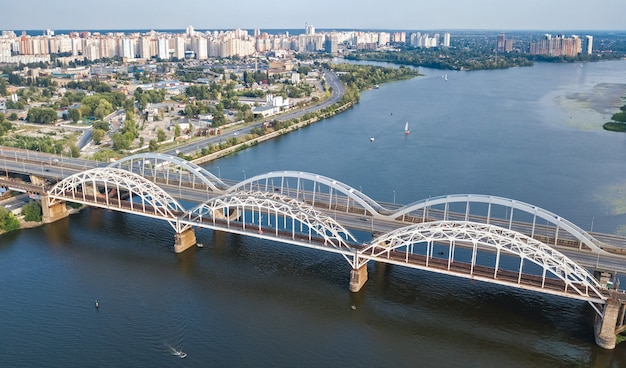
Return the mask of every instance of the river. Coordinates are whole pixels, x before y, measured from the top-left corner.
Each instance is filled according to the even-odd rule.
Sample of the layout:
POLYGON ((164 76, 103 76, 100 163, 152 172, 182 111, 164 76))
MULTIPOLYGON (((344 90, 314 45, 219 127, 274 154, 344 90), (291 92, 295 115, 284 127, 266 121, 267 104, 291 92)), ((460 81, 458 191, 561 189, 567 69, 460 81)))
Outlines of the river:
MULTIPOLYGON (((173 230, 162 222, 93 208, 53 224, 0 236, 0 367, 121 367, 259 367, 325 366, 400 367, 544 367, 567 366, 618 367, 626 365, 626 345, 606 352, 593 342, 593 310, 584 303, 391 266, 369 265, 370 280, 359 294, 348 293, 349 264, 335 255, 205 230, 196 233, 204 246, 176 256, 173 252, 173 230), (188 354, 183 360, 171 352, 177 348, 188 354)), ((474 193, 498 195, 530 203, 561 215, 584 229, 614 233, 625 233, 626 193, 626 135, 602 131, 601 125, 621 106, 626 87, 626 60, 583 64, 547 64, 497 71, 448 72, 447 82, 439 70, 419 69, 426 76, 384 85, 363 93, 359 104, 341 114, 206 166, 211 172, 232 180, 276 170, 302 170, 331 177, 350 185, 381 201, 403 203, 445 194, 474 193), (404 125, 408 120, 411 134, 404 136, 404 125)))

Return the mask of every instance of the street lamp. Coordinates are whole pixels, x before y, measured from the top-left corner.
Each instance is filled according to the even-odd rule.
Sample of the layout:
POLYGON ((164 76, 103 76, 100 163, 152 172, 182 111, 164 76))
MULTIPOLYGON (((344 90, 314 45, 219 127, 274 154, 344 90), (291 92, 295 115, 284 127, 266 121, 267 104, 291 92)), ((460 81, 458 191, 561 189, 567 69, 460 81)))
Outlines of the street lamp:
POLYGON ((245 181, 246 179, 246 174, 245 170, 242 170, 243 174, 243 177, 245 181))
POLYGON ((396 202, 396 192, 394 188, 393 193, 393 203, 395 206, 396 202))
POLYGON ((218 178, 222 179, 221 178, 221 173, 220 168, 221 167, 217 166, 218 174, 218 178))

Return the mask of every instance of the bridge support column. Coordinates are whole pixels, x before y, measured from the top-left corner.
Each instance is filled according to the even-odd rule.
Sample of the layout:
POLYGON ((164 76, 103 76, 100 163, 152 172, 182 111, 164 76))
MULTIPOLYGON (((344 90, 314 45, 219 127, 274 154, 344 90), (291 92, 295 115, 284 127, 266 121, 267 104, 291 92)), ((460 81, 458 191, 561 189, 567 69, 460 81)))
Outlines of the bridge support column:
POLYGON ((364 285, 368 279, 367 264, 365 264, 360 267, 356 269, 351 269, 350 280, 350 285, 349 287, 351 292, 358 292, 364 285))
POLYGON ((196 244, 196 237, 193 228, 189 228, 175 235, 175 240, 174 249, 175 253, 181 253, 188 249, 196 244))
POLYGON ((596 320, 594 325, 595 339, 597 345, 605 349, 614 349, 616 345, 616 327, 621 304, 617 299, 610 298, 605 305, 602 318, 596 315, 596 320))
POLYGON ((51 205, 50 205, 48 196, 44 195, 41 199, 42 215, 42 222, 46 223, 50 223, 55 222, 70 215, 67 209, 65 202, 57 202, 51 205))
POLYGON ((42 178, 38 176, 34 175, 30 175, 30 179, 32 184, 34 185, 41 186, 45 185, 45 180, 42 178))
POLYGON ((608 281, 610 281, 613 276, 611 273, 603 271, 594 271, 594 277, 598 280, 600 284, 605 285, 606 285, 608 281))

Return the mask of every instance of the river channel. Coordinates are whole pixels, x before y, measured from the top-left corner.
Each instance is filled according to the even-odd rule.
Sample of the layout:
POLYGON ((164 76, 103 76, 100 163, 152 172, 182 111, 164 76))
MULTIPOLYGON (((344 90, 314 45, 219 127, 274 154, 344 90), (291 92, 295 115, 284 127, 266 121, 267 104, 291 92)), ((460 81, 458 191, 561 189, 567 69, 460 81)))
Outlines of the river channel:
MULTIPOLYGON (((173 254, 173 231, 166 223, 92 208, 50 225, 0 236, 0 367, 296 367, 626 367, 626 345, 607 352, 593 344, 593 310, 585 303, 390 266, 370 265, 367 285, 357 294, 348 292, 349 266, 340 256, 201 229, 196 235, 205 246, 177 255, 173 254), (173 350, 182 350, 188 355, 182 360, 173 350)), ((382 202, 408 203, 433 196, 464 193, 490 194, 520 200, 556 213, 584 229, 612 233, 626 233, 626 135, 602 131, 602 125, 622 105, 626 87, 626 60, 581 64, 544 64, 498 71, 448 72, 420 68, 425 76, 384 85, 362 94, 360 103, 341 114, 207 165, 207 169, 223 178, 239 180, 270 171, 293 170, 312 172, 339 180, 382 202), (412 133, 403 134, 406 121, 412 133)))

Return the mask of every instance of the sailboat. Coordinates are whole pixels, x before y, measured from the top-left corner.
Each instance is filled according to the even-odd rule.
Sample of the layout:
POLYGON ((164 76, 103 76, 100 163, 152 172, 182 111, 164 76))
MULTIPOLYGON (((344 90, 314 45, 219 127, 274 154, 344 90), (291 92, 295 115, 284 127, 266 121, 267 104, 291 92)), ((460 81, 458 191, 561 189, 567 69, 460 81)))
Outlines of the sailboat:
POLYGON ((405 135, 411 134, 410 133, 409 127, 408 124, 408 120, 405 124, 405 135))
POLYGON ((448 77, 446 73, 444 76, 444 81, 447 81, 448 79, 448 77))

